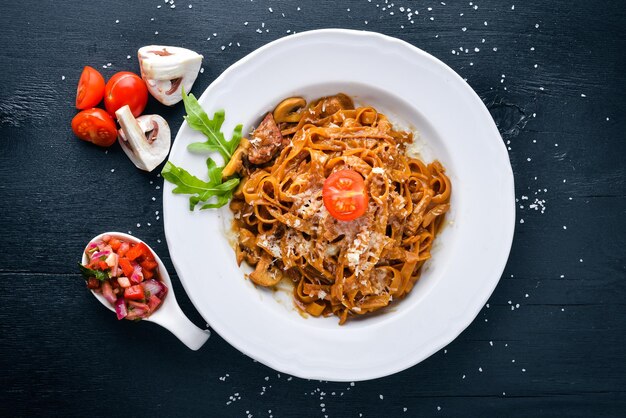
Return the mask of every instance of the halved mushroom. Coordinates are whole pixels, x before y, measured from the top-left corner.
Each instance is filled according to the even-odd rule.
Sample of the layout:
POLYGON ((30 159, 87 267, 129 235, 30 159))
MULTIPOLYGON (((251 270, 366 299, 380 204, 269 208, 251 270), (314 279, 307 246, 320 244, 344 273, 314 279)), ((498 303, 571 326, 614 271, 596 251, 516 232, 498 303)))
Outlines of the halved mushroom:
POLYGON ((158 115, 144 115, 135 119, 127 104, 115 112, 121 127, 118 133, 118 141, 123 150, 137 168, 147 171, 151 171, 164 161, 169 151, 171 143, 171 134, 170 129, 165 119, 158 115))
POLYGON ((277 123, 281 123, 285 122, 290 123, 295 123, 299 122, 302 117, 302 111, 306 105, 306 100, 301 97, 292 97, 284 100, 276 106, 273 112, 274 119, 277 123))
POLYGON ((249 274, 250 279, 256 284, 260 286, 268 287, 276 285, 282 278, 282 273, 278 269, 271 266, 272 259, 269 255, 265 254, 261 258, 257 264, 255 270, 249 274))
POLYGON ((225 179, 240 171, 243 166, 243 157, 246 153, 250 145, 249 141, 246 138, 242 138, 240 143, 227 164, 222 171, 222 178, 225 179))
POLYGON ((159 102, 168 106, 174 105, 182 100, 182 87, 188 93, 196 79, 201 66, 203 56, 191 50, 177 47, 151 45, 143 47, 138 50, 138 56, 142 77, 145 81, 150 92, 159 102))

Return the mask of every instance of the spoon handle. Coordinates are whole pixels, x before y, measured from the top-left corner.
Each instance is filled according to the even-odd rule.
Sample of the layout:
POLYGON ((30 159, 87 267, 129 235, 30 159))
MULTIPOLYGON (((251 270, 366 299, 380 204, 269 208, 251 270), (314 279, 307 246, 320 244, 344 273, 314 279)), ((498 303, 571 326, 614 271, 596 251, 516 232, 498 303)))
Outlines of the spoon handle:
MULTIPOLYGON (((191 350, 197 350, 207 341, 210 336, 210 331, 201 329, 194 324, 187 318, 173 298, 172 302, 169 308, 168 306, 167 313, 162 311, 163 315, 156 315, 161 313, 161 310, 158 311, 147 320, 149 320, 162 326, 171 332, 191 350)), ((163 306, 162 309, 167 307, 163 306)))

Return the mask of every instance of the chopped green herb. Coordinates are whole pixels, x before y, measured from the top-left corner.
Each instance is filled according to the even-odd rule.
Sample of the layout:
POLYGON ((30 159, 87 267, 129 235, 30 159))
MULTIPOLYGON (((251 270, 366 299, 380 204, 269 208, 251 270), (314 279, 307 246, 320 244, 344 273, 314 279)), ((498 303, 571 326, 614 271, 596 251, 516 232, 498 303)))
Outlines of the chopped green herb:
POLYGON ((78 263, 83 277, 86 281, 90 278, 94 277, 98 280, 100 281, 104 281, 109 279, 109 276, 107 272, 98 270, 90 269, 86 267, 80 263, 78 263))
MULTIPOLYGON (((222 171, 224 167, 220 167, 209 157, 207 161, 208 181, 201 180, 180 167, 168 161, 161 172, 162 177, 176 186, 172 193, 190 195, 189 200, 190 211, 194 209, 197 205, 203 203, 200 209, 218 208, 227 204, 232 197, 234 189, 240 182, 240 178, 232 178, 222 183, 222 171), (204 203, 213 198, 210 203, 204 203)), ((224 164, 228 163, 240 142, 242 135, 242 125, 237 125, 230 140, 226 140, 220 129, 225 119, 225 112, 221 110, 214 113, 213 119, 209 118, 202 108, 193 94, 187 95, 183 89, 183 100, 187 114, 185 120, 192 129, 202 132, 207 138, 207 142, 199 142, 188 145, 188 150, 192 152, 209 152, 218 151, 224 160, 224 164)))
POLYGON ((190 210, 193 210, 199 203, 204 202, 215 196, 217 202, 204 204, 200 209, 217 208, 224 206, 229 201, 232 196, 234 188, 238 185, 240 180, 238 178, 234 178, 222 183, 221 177, 222 167, 218 167, 212 159, 208 158, 207 163, 209 182, 204 181, 194 176, 185 170, 175 165, 168 161, 161 172, 163 178, 177 186, 172 192, 176 194, 187 194, 191 195, 189 199, 190 210))
POLYGON ((194 143, 188 145, 188 150, 192 152, 207 152, 216 151, 220 153, 224 160, 225 164, 229 161, 237 147, 242 137, 242 125, 240 124, 235 127, 231 140, 226 140, 223 133, 221 131, 221 127, 225 119, 225 113, 222 109, 215 112, 212 120, 204 111, 193 94, 187 95, 183 90, 182 95, 185 108, 187 114, 184 118, 192 129, 202 132, 207 137, 207 141, 194 143))

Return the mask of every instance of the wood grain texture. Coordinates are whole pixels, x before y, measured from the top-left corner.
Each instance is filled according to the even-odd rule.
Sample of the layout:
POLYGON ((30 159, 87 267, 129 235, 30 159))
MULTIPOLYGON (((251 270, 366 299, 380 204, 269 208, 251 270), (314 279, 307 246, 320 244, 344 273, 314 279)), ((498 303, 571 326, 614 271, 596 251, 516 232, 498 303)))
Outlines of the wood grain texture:
MULTIPOLYGON (((603 3, 585 1, 463 2, 371 0, 315 1, 224 0, 175 2, 175 8, 159 0, 93 2, 13 0, 0 3, 0 243, 0 415, 5 416, 73 416, 358 417, 448 416, 545 417, 623 416, 626 409, 626 163, 625 118, 626 11, 619 2, 603 3), (138 71, 136 49, 154 42, 188 47, 204 54, 204 69, 193 89, 198 95, 229 65, 262 45, 293 32, 327 27, 338 27, 377 31, 403 39, 443 60, 469 82, 489 108, 507 145, 515 176, 518 220, 511 256, 499 286, 473 324, 445 349, 411 369, 390 377, 354 384, 307 381, 283 375, 245 357, 215 334, 199 352, 192 352, 155 324, 118 322, 86 292, 74 266, 87 239, 105 230, 130 231, 150 243, 174 273, 165 242, 161 214, 162 178, 136 170, 116 145, 106 152, 74 138, 70 130, 76 82, 84 65, 93 65, 107 77, 120 70, 138 71)), ((151 99, 146 112, 162 114, 176 133, 182 121, 183 107, 165 108, 151 99)), ((204 324, 173 274, 174 289, 184 311, 198 325, 204 324)))

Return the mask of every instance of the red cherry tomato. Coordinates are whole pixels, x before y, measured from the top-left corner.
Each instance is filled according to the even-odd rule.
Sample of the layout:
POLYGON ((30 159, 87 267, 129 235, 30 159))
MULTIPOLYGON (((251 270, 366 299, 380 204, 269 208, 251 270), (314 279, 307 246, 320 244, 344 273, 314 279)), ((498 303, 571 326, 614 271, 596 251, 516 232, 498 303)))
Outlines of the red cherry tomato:
POLYGON ((134 117, 138 117, 142 113, 146 106, 148 99, 148 92, 146 84, 140 77, 133 73, 129 72, 118 72, 106 83, 105 90, 104 101, 106 110, 111 116, 115 117, 115 111, 128 104, 134 117))
POLYGON ((79 80, 76 97, 76 109, 86 109, 94 107, 101 101, 104 95, 105 87, 104 77, 95 69, 89 66, 85 66, 79 80))
POLYGON ((363 215, 367 208, 369 198, 366 190, 363 178, 358 172, 350 169, 344 169, 333 173, 325 180, 322 193, 324 205, 332 216, 337 219, 343 221, 348 221, 353 220, 363 215))
POLYGON ((117 135, 117 131, 115 122, 107 112, 98 108, 94 108, 80 111, 72 120, 71 124, 74 134, 81 139, 99 146, 106 147, 110 146, 116 141, 117 135))

